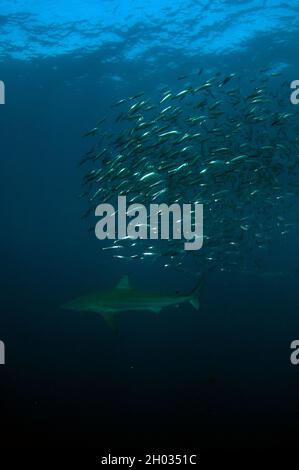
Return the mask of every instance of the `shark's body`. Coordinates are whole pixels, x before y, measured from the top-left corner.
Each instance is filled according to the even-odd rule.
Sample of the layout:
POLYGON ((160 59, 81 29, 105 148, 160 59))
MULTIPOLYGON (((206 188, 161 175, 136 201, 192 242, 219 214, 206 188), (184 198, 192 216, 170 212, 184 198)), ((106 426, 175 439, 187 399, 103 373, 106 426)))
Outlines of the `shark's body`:
POLYGON ((156 292, 142 291, 132 288, 129 283, 128 277, 124 276, 120 281, 113 289, 96 291, 90 293, 77 298, 63 305, 62 308, 71 310, 88 311, 95 312, 101 314, 110 327, 115 327, 114 314, 118 312, 129 311, 142 311, 146 310, 158 313, 165 307, 176 306, 189 301, 197 310, 199 307, 198 297, 199 293, 199 286, 195 288, 192 292, 186 295, 174 295, 168 294, 164 295, 156 292))

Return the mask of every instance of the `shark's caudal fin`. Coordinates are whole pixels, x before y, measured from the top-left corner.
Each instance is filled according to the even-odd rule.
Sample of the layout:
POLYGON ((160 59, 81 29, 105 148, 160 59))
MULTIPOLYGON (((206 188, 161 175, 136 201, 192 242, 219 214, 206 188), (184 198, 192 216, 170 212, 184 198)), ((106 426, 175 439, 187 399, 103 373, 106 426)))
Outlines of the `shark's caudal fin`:
POLYGON ((193 307, 197 310, 199 310, 200 306, 200 303, 198 298, 200 295, 202 288, 203 283, 202 280, 200 280, 196 287, 190 292, 189 297, 189 301, 193 307))

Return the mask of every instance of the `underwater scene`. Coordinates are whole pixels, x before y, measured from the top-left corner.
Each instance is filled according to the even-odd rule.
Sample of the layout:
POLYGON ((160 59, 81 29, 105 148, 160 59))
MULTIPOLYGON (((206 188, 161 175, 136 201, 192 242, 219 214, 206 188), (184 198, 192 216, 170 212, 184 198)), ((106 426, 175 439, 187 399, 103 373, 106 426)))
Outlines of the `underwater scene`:
POLYGON ((0 381, 0 448, 43 448, 96 449, 100 464, 139 466, 127 456, 132 448, 145 453, 168 454, 159 464, 198 464, 197 454, 206 449, 296 449, 299 420, 299 252, 298 248, 299 208, 299 3, 274 0, 151 0, 61 0, 2 0, 0 4, 1 240, 0 381), (189 452, 186 462, 172 456, 189 452))

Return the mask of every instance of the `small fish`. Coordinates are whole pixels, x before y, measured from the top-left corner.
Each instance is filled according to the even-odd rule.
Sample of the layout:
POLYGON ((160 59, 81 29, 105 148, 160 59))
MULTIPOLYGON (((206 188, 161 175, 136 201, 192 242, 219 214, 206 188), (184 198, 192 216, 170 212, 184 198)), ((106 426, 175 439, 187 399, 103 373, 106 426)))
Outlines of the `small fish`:
POLYGON ((120 99, 119 101, 111 105, 111 108, 114 108, 119 106, 124 103, 126 103, 127 100, 125 99, 120 99))
POLYGON ((94 127, 94 128, 87 132, 82 136, 86 137, 91 135, 95 136, 99 129, 98 127, 94 127))

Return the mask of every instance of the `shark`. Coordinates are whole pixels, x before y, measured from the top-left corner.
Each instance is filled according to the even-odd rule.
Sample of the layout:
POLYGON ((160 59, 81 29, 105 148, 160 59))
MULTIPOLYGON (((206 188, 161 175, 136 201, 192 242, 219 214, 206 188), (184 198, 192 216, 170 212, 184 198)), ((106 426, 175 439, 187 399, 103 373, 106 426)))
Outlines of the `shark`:
POLYGON ((176 307, 188 301, 197 311, 200 307, 199 298, 201 287, 201 282, 190 292, 184 295, 178 294, 163 294, 158 292, 144 291, 132 287, 128 276, 124 275, 120 280, 113 288, 106 290, 97 290, 74 299, 62 305, 61 308, 69 310, 84 311, 99 313, 103 318, 109 327, 117 332, 117 326, 115 314, 126 311, 150 311, 159 314, 163 308, 174 306, 176 307))

